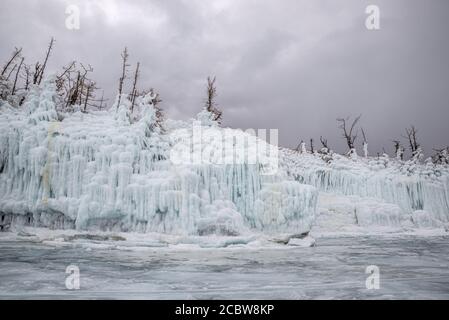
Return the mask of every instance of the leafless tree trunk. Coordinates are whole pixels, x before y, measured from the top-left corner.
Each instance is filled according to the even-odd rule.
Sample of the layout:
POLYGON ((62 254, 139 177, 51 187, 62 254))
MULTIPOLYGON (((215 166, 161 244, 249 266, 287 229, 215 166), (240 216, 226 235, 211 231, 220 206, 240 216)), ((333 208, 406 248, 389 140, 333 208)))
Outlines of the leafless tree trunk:
POLYGON ((49 57, 53 47, 54 43, 54 38, 52 37, 49 44, 46 54, 46 56, 44 62, 42 66, 42 68, 40 68, 40 73, 39 78, 37 82, 37 84, 40 84, 42 80, 45 70, 48 60, 49 57))
POLYGON ((354 149, 355 149, 354 144, 357 137, 357 133, 353 133, 356 125, 362 116, 360 114, 359 116, 355 118, 351 125, 347 129, 347 123, 345 122, 349 121, 349 117, 347 118, 340 118, 336 120, 340 123, 340 129, 342 129, 343 133, 343 137, 345 138, 347 145, 350 151, 354 149))
POLYGON ((137 88, 136 88, 139 75, 139 70, 140 64, 141 63, 137 62, 136 69, 135 71, 133 85, 131 93, 131 113, 132 113, 134 108, 136 96, 137 96, 137 88))
POLYGON ((20 71, 24 60, 24 59, 22 56, 18 69, 16 73, 15 79, 13 84, 12 93, 10 94, 14 95, 15 94, 17 82, 20 71))
POLYGON ((217 108, 216 100, 217 92, 215 84, 216 79, 214 76, 213 78, 209 77, 207 79, 207 97, 205 105, 207 111, 211 112, 214 116, 213 120, 218 122, 219 123, 221 122, 222 116, 222 111, 217 108))
POLYGON ((104 98, 104 90, 102 90, 102 95, 100 101, 99 110, 102 110, 103 106, 104 98))
POLYGON ((122 74, 120 78, 119 79, 119 86, 118 93, 119 95, 117 107, 117 109, 120 104, 121 100, 121 95, 123 91, 123 85, 126 78, 127 67, 129 66, 127 62, 129 57, 129 56, 126 46, 125 48, 122 54, 121 53, 122 61, 122 74))
POLYGON ((86 91, 84 104, 83 111, 86 112, 87 112, 87 108, 89 100, 92 96, 92 93, 95 88, 95 84, 92 82, 90 82, 86 87, 86 91))
POLYGON ((417 141, 417 132, 416 128, 412 125, 410 128, 406 128, 406 136, 403 137, 406 138, 407 138, 409 142, 409 144, 412 154, 413 154, 417 151, 420 146, 418 142, 417 141))
POLYGON ((401 145, 401 144, 399 140, 393 140, 395 151, 396 159, 399 160, 403 160, 403 157, 404 149, 401 145))
POLYGON ((30 70, 28 65, 25 65, 24 69, 25 71, 25 85, 24 89, 26 92, 29 88, 30 80, 30 70))
MULTIPOLYGON (((25 72, 25 76, 24 81, 25 79, 25 85, 24 90, 25 92, 28 91, 30 82, 30 71, 29 66, 25 64, 24 67, 25 72)), ((23 96, 20 101, 19 104, 20 107, 23 103, 25 99, 25 96, 23 96)))
POLYGON ((41 68, 41 66, 39 62, 36 62, 35 66, 34 67, 33 80, 33 84, 37 84, 39 79, 41 68))
POLYGON ((310 140, 310 145, 311 153, 313 154, 315 152, 314 148, 313 139, 312 137, 310 140))

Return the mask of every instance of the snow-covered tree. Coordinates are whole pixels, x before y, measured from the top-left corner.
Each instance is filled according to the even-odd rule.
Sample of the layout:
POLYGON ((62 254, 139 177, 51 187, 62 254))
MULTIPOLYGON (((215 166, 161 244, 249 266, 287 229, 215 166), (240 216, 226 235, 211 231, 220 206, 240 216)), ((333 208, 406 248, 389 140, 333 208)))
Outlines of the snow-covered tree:
POLYGON ((362 148, 363 146, 364 157, 367 158, 369 154, 368 153, 368 144, 366 136, 363 128, 361 128, 361 130, 363 138, 363 143, 362 148))
POLYGON ((393 140, 395 151, 396 160, 400 161, 403 160, 404 151, 405 151, 403 146, 401 144, 399 140, 393 140))

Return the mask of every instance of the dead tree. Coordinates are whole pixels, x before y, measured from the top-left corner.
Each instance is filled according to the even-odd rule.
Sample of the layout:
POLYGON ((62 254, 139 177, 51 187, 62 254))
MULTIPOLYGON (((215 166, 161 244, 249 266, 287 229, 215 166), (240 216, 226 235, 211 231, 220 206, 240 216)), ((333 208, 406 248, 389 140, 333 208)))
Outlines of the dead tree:
POLYGON ((52 37, 48 46, 44 62, 42 65, 43 66, 39 68, 39 76, 37 82, 37 84, 40 84, 42 80, 45 70, 50 54, 53 48, 54 42, 55 41, 53 37, 52 37))
POLYGON ((325 147, 328 151, 329 150, 328 143, 327 139, 324 139, 321 135, 320 137, 320 141, 324 149, 325 147))
POLYGON ((216 100, 217 92, 215 84, 216 79, 214 76, 213 78, 209 77, 207 79, 207 98, 205 104, 205 106, 206 110, 210 112, 213 116, 213 120, 218 122, 219 123, 221 122, 222 116, 222 111, 217 108, 216 100))
POLYGON ((128 51, 126 46, 125 48, 121 55, 122 59, 122 73, 120 78, 119 79, 119 84, 118 93, 119 97, 118 98, 117 109, 120 104, 121 100, 121 96, 123 92, 123 85, 126 78, 127 68, 129 66, 128 61, 129 56, 128 51))
POLYGON ((312 155, 315 151, 314 148, 313 139, 312 137, 310 140, 310 148, 312 155))
MULTIPOLYGON (((64 67, 62 73, 57 76, 56 83, 58 92, 65 102, 64 111, 73 111, 73 105, 79 105, 82 112, 87 112, 87 106, 99 107, 96 103, 94 92, 98 89, 95 82, 89 78, 89 74, 93 72, 93 68, 89 65, 86 66, 80 62, 79 65, 74 61, 64 67)), ((101 104, 103 104, 102 100, 101 104)))
POLYGON ((399 160, 403 160, 403 157, 404 149, 401 144, 399 140, 393 140, 395 151, 396 159, 399 160))
POLYGON ((402 136, 407 139, 408 139, 411 152, 414 154, 417 152, 420 147, 419 143, 417 141, 417 132, 416 128, 412 125, 410 128, 406 128, 406 136, 402 136))
POLYGON ((135 102, 137 95, 137 83, 139 75, 139 70, 140 64, 141 63, 137 62, 136 69, 134 75, 134 79, 132 88, 131 93, 131 113, 132 113, 134 108, 135 102))
POLYGON ((93 92, 95 88, 95 83, 91 81, 86 87, 85 99, 84 103, 83 112, 87 112, 87 108, 89 100, 89 99, 93 97, 93 92))
POLYGON ((6 63, 3 68, 1 74, 1 76, 4 76, 6 72, 9 67, 15 60, 21 54, 22 48, 19 49, 15 48, 11 57, 6 63))
POLYGON ((357 137, 357 133, 355 132, 354 134, 354 130, 356 125, 362 116, 360 114, 359 116, 355 118, 351 125, 350 125, 348 129, 347 124, 347 120, 348 122, 350 118, 338 118, 337 120, 340 124, 339 128, 343 131, 343 136, 345 139, 348 147, 350 151, 354 149, 356 149, 355 148, 354 144, 357 137))
POLYGON ((76 61, 72 61, 71 63, 66 66, 63 67, 63 72, 59 75, 57 75, 56 80, 57 91, 61 90, 66 83, 66 80, 71 78, 69 76, 72 71, 76 68, 76 61))

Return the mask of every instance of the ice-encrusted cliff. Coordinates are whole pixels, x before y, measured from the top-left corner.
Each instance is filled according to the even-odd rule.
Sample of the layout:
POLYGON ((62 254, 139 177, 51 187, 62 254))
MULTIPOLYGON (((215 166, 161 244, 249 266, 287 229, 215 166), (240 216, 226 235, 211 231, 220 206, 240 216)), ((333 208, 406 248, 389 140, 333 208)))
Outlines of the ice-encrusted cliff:
MULTIPOLYGON (((49 79, 42 86, 33 88, 20 108, 14 108, 5 103, 0 107, 0 211, 2 227, 17 224, 58 228, 97 229, 203 235, 212 234, 236 235, 251 229, 269 232, 288 232, 301 233, 309 230, 314 219, 317 196, 317 188, 292 180, 284 172, 272 167, 274 158, 257 149, 244 148, 243 154, 260 154, 262 160, 254 162, 230 161, 242 154, 241 150, 222 147, 227 143, 236 146, 235 139, 249 141, 254 138, 246 133, 196 121, 184 122, 167 122, 165 132, 155 125, 155 111, 150 99, 140 98, 136 107, 137 116, 130 114, 126 97, 122 97, 120 106, 116 104, 107 111, 63 113, 57 111, 59 102, 53 79, 49 79), (199 138, 195 130, 202 132, 199 138)), ((260 141, 259 145, 272 150, 277 148, 260 141)))
POLYGON ((358 157, 352 158, 336 154, 329 155, 316 153, 302 153, 291 150, 282 149, 282 167, 297 181, 317 187, 324 195, 322 205, 325 210, 335 212, 343 209, 351 212, 354 218, 353 224, 367 226, 428 227, 447 227, 449 220, 449 170, 448 165, 434 164, 429 161, 420 164, 414 159, 404 161, 390 158, 386 155, 375 157, 358 157))
POLYGON ((384 157, 358 157, 307 151, 305 145, 298 151, 280 149, 247 132, 218 126, 203 109, 196 118, 189 121, 166 120, 162 129, 158 125, 151 95, 138 97, 132 114, 127 96, 123 94, 109 110, 101 111, 64 113, 52 78, 32 88, 22 106, 16 108, 0 100, 0 228, 5 229, 14 224, 63 228, 114 230, 196 235, 238 235, 254 230, 270 233, 302 233, 310 230, 312 225, 333 229, 348 225, 411 228, 440 228, 449 226, 449 165, 412 160, 406 161, 384 157))

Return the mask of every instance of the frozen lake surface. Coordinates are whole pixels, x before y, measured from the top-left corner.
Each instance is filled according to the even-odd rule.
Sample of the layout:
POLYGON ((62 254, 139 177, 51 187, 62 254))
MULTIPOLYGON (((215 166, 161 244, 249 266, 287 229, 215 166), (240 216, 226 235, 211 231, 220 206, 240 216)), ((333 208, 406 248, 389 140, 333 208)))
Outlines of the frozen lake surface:
POLYGON ((224 248, 154 247, 128 250, 102 245, 102 241, 86 240, 81 244, 75 241, 60 245, 23 239, 0 239, 0 298, 76 299, 82 298, 159 299, 329 299, 449 299, 449 237, 377 236, 352 237, 318 238, 315 247, 304 248, 283 246, 265 247, 236 246, 224 248), (80 267, 80 290, 69 290, 65 288, 66 267, 71 264, 80 267), (380 267, 380 290, 367 290, 365 283, 367 276, 365 270, 370 264, 380 267), (92 246, 85 246, 91 241, 92 246))

